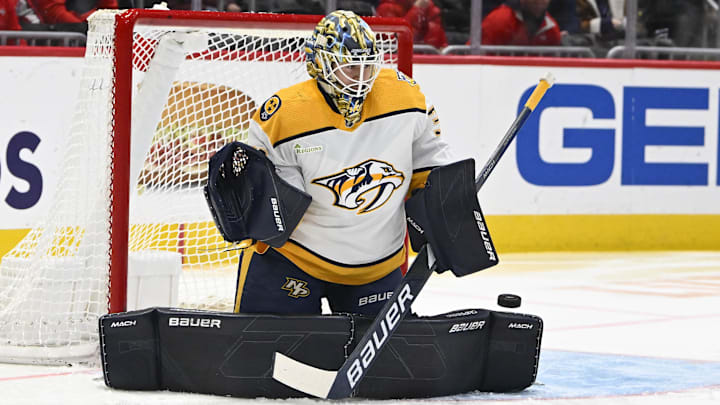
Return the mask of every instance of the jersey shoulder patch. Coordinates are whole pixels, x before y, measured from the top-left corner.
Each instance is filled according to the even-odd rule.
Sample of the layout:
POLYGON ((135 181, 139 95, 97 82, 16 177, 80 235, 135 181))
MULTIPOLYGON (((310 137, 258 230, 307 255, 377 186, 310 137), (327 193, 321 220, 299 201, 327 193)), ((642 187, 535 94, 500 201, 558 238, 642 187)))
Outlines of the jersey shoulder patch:
POLYGON ((416 86, 417 82, 412 78, 399 71, 396 71, 397 79, 401 81, 407 82, 410 86, 416 86))
POLYGON ((289 87, 278 90, 274 94, 264 101, 260 107, 255 111, 254 118, 257 122, 263 126, 267 125, 272 122, 277 120, 277 117, 283 115, 292 115, 296 113, 299 106, 303 106, 305 99, 298 103, 298 98, 302 98, 310 92, 308 90, 314 81, 313 79, 311 83, 308 81, 298 83, 289 87), (271 118, 276 117, 276 119, 271 118))
POLYGON ((280 108, 282 104, 281 98, 277 94, 272 96, 264 102, 260 108, 259 113, 259 117, 260 121, 266 121, 270 119, 280 108))
POLYGON ((301 134, 330 126, 327 120, 328 114, 321 113, 325 101, 317 86, 315 79, 309 79, 278 91, 264 102, 254 113, 253 119, 268 137, 271 145, 275 146, 278 142, 282 142, 286 139, 301 134))

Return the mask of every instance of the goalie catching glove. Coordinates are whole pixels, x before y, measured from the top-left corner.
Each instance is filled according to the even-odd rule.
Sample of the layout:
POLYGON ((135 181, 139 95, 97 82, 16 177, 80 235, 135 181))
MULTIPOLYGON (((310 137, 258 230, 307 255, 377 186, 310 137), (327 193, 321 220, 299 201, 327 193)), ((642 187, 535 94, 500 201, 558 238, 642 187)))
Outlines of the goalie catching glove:
POLYGON ((216 225, 225 240, 232 242, 238 242, 249 239, 263 242, 273 247, 280 247, 286 242, 306 211, 311 201, 310 195, 294 187, 279 177, 272 162, 259 150, 240 142, 232 142, 222 148, 209 159, 208 182, 204 189, 205 197, 216 225))
POLYGON ((477 199, 474 177, 474 159, 467 159, 433 169, 429 175, 424 188, 415 192, 405 205, 410 241, 413 249, 418 252, 426 242, 430 244, 438 262, 438 272, 443 272, 449 269, 458 277, 482 270, 497 264, 498 258, 477 199))

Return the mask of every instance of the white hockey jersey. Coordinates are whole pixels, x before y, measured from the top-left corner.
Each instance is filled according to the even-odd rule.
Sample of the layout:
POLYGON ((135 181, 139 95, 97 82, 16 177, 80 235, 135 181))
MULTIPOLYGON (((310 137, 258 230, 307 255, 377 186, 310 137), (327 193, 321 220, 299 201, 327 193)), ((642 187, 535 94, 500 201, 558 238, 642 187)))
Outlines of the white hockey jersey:
POLYGON ((250 127, 249 144, 264 151, 276 166, 281 178, 312 195, 312 202, 288 242, 277 251, 307 273, 319 279, 339 284, 360 285, 380 279, 401 265, 405 260, 404 239, 406 234, 404 199, 411 190, 423 186, 431 168, 451 162, 448 146, 441 138, 437 114, 414 80, 394 70, 383 68, 364 103, 360 122, 348 129, 343 118, 329 106, 313 78, 282 90, 267 100, 256 112, 250 127))

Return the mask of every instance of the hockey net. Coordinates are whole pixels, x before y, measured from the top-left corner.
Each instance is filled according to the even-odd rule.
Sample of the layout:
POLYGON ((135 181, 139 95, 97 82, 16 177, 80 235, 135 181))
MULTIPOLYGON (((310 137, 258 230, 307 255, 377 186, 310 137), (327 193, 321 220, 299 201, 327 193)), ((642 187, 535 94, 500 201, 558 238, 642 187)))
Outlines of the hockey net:
MULTIPOLYGON (((320 17, 287 15, 141 10, 118 11, 101 10, 91 17, 83 72, 72 128, 66 142, 59 187, 48 216, 0 262, 0 362, 64 363, 91 358, 97 351, 97 319, 101 314, 126 310, 128 274, 147 272, 159 268, 180 269, 176 303, 182 308, 233 310, 238 250, 225 242, 217 232, 202 195, 208 158, 226 142, 245 139, 253 112, 277 90, 309 78, 305 68, 304 43, 320 17)), ((367 18, 376 33, 385 64, 411 74, 412 41, 407 24, 393 19, 367 18)))

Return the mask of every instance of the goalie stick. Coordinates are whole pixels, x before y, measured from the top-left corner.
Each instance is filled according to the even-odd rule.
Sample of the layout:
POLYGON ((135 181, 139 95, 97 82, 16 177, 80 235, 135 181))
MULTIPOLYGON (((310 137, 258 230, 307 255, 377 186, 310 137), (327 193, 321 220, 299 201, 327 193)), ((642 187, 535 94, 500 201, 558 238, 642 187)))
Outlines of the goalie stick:
MULTIPOLYGON (((331 399, 349 398, 380 352, 387 343, 402 319, 410 310, 410 305, 418 295, 437 266, 432 249, 427 243, 421 250, 403 280, 394 291, 392 297, 383 307, 365 334, 340 368, 336 371, 320 369, 295 360, 278 352, 274 353, 273 366, 273 378, 278 381, 292 388, 317 397, 331 399)), ((554 79, 551 74, 547 74, 536 87, 524 106, 475 180, 475 190, 478 192, 530 114, 536 107, 547 90, 552 86, 554 79)))

